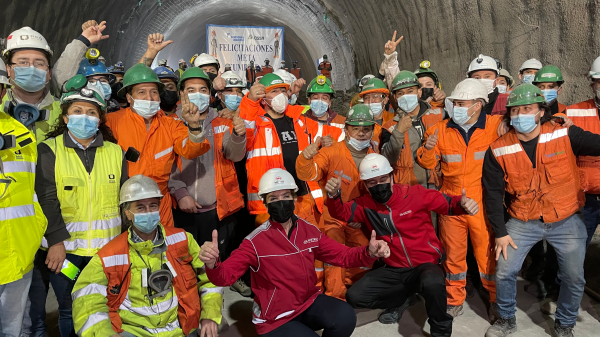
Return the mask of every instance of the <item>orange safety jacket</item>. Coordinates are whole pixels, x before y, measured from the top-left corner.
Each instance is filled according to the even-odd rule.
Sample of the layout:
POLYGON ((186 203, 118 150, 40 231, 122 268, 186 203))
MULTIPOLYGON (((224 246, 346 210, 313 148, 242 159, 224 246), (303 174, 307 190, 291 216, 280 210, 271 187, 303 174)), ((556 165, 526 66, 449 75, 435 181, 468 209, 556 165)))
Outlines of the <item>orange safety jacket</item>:
MULTIPOLYGON (((214 158, 213 165, 215 173, 215 187, 217 203, 217 214, 220 220, 236 212, 244 207, 244 201, 242 193, 240 192, 237 174, 235 169, 234 162, 226 158, 223 151, 223 137, 225 132, 231 133, 233 129, 232 121, 228 119, 218 117, 212 120, 211 125, 213 132, 214 158)), ((183 172, 181 158, 178 156, 177 164, 180 172, 183 172)))
MULTIPOLYGON (((275 168, 285 169, 284 165, 281 145, 277 131, 272 121, 264 116, 265 112, 258 102, 251 101, 246 94, 240 105, 240 116, 245 122, 247 129, 247 158, 246 165, 248 176, 248 209, 251 214, 266 214, 267 210, 258 194, 260 177, 270 169, 275 168)), ((304 108, 299 105, 289 105, 284 113, 294 121, 294 128, 300 153, 310 144, 314 141, 321 130, 321 134, 330 134, 334 139, 338 139, 341 133, 340 129, 327 125, 321 125, 317 122, 302 115, 304 108)), ((308 187, 319 212, 323 212, 323 194, 317 182, 308 182, 308 187)))
POLYGON ((192 159, 205 153, 211 148, 208 139, 201 143, 195 143, 189 140, 189 131, 182 121, 166 116, 162 110, 154 117, 149 129, 147 129, 144 119, 129 107, 107 115, 107 123, 122 149, 126 152, 131 146, 141 153, 137 162, 128 162, 128 171, 130 177, 138 174, 142 174, 153 179, 158 185, 164 197, 161 201, 161 222, 166 227, 173 226, 172 216, 165 214, 166 206, 170 212, 172 201, 168 187, 168 183, 173 164, 177 155, 192 159))
MULTIPOLYGON (((198 293, 196 273, 190 262, 194 259, 189 252, 187 235, 183 229, 163 227, 166 235, 165 240, 167 247, 167 260, 174 269, 176 274, 173 278, 173 284, 178 303, 178 317, 181 328, 186 335, 198 328, 201 313, 200 298, 198 293)), ((107 244, 97 253, 102 263, 103 269, 108 281, 106 296, 109 309, 109 314, 114 330, 119 333, 123 332, 122 323, 118 310, 126 298, 131 281, 130 258, 129 260, 130 248, 128 240, 129 232, 125 231, 107 244)))
MULTIPOLYGON (((571 119, 574 124, 582 129, 596 134, 600 134, 600 120, 598 114, 598 109, 593 98, 589 100, 572 105, 566 108, 566 116, 571 119)), ((577 164, 580 170, 580 179, 583 190, 585 193, 594 194, 600 194, 600 157, 586 156, 579 156, 577 159, 577 164)), ((559 113, 560 111, 560 104, 559 106, 559 113)))
POLYGON ((522 221, 537 220, 541 218, 547 223, 553 223, 567 218, 579 210, 585 204, 585 197, 579 181, 579 172, 568 134, 568 128, 548 123, 542 124, 536 151, 536 168, 534 169, 518 138, 514 129, 513 129, 490 145, 490 149, 504 172, 505 188, 511 198, 508 213, 513 217, 522 221))
POLYGON ((441 172, 444 178, 441 185, 440 192, 450 195, 461 195, 463 187, 471 198, 480 203, 482 199, 482 173, 485 154, 490 144, 499 138, 497 130, 503 119, 501 115, 494 116, 486 115, 482 112, 481 118, 485 118, 485 124, 484 128, 473 126, 474 130, 467 145, 459 130, 454 127, 448 127, 449 119, 441 121, 428 129, 425 135, 425 141, 438 130, 438 142, 432 150, 427 150, 423 144, 417 151, 417 163, 427 169, 434 169, 440 162, 441 172))

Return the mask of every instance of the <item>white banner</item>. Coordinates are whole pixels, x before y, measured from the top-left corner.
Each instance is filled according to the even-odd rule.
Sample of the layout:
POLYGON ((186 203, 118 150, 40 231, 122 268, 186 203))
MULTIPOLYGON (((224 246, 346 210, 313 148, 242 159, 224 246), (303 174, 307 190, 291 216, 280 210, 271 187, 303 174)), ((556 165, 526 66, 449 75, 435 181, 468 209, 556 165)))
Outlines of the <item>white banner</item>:
POLYGON ((280 68, 280 62, 283 58, 284 47, 283 43, 284 31, 283 27, 230 26, 215 25, 207 24, 207 53, 218 59, 221 67, 220 72, 224 71, 225 64, 230 64, 232 70, 244 79, 247 66, 254 60, 254 65, 265 66, 265 59, 269 59, 270 63, 274 70, 280 68))

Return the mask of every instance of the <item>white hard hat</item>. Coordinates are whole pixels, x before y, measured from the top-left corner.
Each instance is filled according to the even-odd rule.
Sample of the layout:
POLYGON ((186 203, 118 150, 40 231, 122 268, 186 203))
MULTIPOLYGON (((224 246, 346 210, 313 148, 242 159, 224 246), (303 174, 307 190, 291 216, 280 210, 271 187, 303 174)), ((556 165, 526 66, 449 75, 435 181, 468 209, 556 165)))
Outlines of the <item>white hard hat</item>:
POLYGON ((294 81, 294 80, 292 77, 293 75, 285 70, 286 69, 279 69, 273 72, 273 73, 278 76, 281 77, 285 84, 287 84, 291 85, 294 81))
POLYGON ((8 79, 7 70, 4 62, 1 57, 0 60, 0 84, 11 85, 8 79))
POLYGON ((375 153, 371 153, 366 155, 361 162, 359 166, 360 180, 367 180, 373 178, 391 173, 393 170, 388 160, 383 156, 375 153))
POLYGON ((480 80, 472 78, 467 78, 457 84, 450 96, 446 98, 452 102, 456 99, 457 100, 469 100, 484 99, 487 104, 488 100, 488 89, 480 80))
POLYGON ((593 79, 600 78, 600 56, 593 61, 592 65, 588 74, 589 78, 593 79))
POLYGON ((218 60, 214 57, 205 53, 203 53, 196 57, 194 61, 194 66, 196 67, 200 67, 208 65, 215 64, 217 65, 217 68, 220 68, 220 64, 218 60))
POLYGON ((533 58, 524 62, 521 66, 519 70, 519 73, 521 73, 526 69, 536 69, 538 70, 542 68, 543 66, 541 62, 538 60, 533 58))
POLYGON ((226 88, 234 88, 236 87, 241 88, 245 88, 246 84, 244 80, 234 72, 232 71, 225 71, 221 76, 226 82, 226 88))
POLYGON ((374 78, 375 78, 375 76, 371 74, 368 74, 364 76, 359 80, 358 84, 359 92, 363 87, 366 83, 367 83, 369 79, 374 78))
POLYGON ((42 50, 46 52, 52 57, 53 53, 48 44, 45 38, 39 33, 31 28, 26 26, 13 32, 7 37, 6 44, 6 48, 3 52, 3 55, 6 56, 8 52, 17 49, 37 49, 42 50))
POLYGON ((120 192, 120 201, 119 205, 124 203, 129 202, 151 198, 162 198, 163 196, 156 182, 152 179, 146 176, 139 174, 128 179, 122 186, 120 192))
POLYGON ((477 58, 472 61, 469 66, 467 72, 467 76, 476 71, 483 70, 490 70, 494 71, 498 74, 499 72, 498 65, 495 59, 491 57, 480 54, 477 58))
POLYGON ((259 182, 259 192, 258 190, 259 197, 275 191, 284 190, 294 190, 295 193, 298 189, 298 188, 292 175, 288 172, 280 168, 273 168, 264 173, 259 182))

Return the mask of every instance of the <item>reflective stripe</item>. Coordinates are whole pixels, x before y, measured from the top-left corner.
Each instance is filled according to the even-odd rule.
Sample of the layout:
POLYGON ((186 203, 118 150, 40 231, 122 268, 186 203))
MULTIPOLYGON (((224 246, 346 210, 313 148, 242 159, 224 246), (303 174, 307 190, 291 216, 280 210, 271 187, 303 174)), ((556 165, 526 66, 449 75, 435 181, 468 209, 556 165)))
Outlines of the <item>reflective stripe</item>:
POLYGON ((462 162, 462 155, 460 154, 453 154, 445 155, 447 154, 442 154, 442 160, 448 163, 458 162, 462 162))
POLYGON ((596 109, 567 109, 565 114, 569 117, 590 117, 597 116, 597 112, 596 109))
POLYGON ((38 202, 38 198, 36 193, 34 193, 33 198, 33 202, 38 202))
POLYGON ((435 108, 437 109, 431 109, 425 114, 433 114, 437 115, 442 113, 440 108, 435 108))
POLYGON ((35 210, 33 204, 17 206, 10 207, 0 208, 0 221, 4 221, 11 220, 24 217, 35 216, 35 210))
POLYGON ((338 128, 343 129, 345 128, 345 124, 335 123, 330 123, 330 126, 333 126, 338 128))
POLYGON ((270 128, 265 128, 265 147, 266 149, 270 149, 273 148, 273 137, 272 132, 274 131, 270 128))
POLYGON ((276 317, 275 320, 277 320, 284 317, 288 316, 295 312, 295 310, 290 310, 292 311, 288 311, 281 314, 276 317))
POLYGON ((184 148, 187 143, 187 142, 189 138, 190 137, 186 137, 183 141, 182 144, 182 148, 184 148))
POLYGON ((35 163, 26 161, 7 161, 3 163, 4 174, 13 173, 19 173, 23 172, 30 173, 34 173, 35 171, 35 163))
POLYGON ((181 232, 179 233, 174 234, 167 236, 166 236, 165 240, 168 246, 169 245, 173 245, 180 242, 185 241, 187 240, 187 236, 185 232, 181 232))
POLYGON ((66 228, 69 233, 82 232, 90 230, 105 230, 117 227, 121 225, 121 217, 115 217, 115 218, 104 220, 96 220, 91 222, 91 229, 89 222, 77 222, 67 223, 66 228))
POLYGON ((520 144, 513 144, 513 145, 501 147, 496 149, 493 149, 493 152, 496 157, 499 157, 504 155, 513 154, 522 151, 520 144))
POLYGON ((311 195, 316 199, 317 198, 323 198, 323 194, 321 189, 316 189, 318 190, 311 191, 311 195))
POLYGON ((155 159, 158 159, 172 152, 173 150, 173 146, 170 147, 160 152, 155 155, 155 159))
POLYGON ((365 267, 359 267, 359 269, 367 270, 371 270, 371 268, 365 267))
POLYGON ((83 332, 90 328, 94 325, 104 320, 109 320, 109 314, 105 312, 97 312, 95 313, 90 315, 82 327, 77 333, 78 336, 82 336, 83 332))
POLYGON ((303 122, 299 119, 298 118, 297 123, 301 126, 299 127, 303 127, 304 126, 303 122))
POLYGON ((345 131, 343 128, 342 131, 337 141, 340 142, 344 140, 345 138, 345 131))
POLYGON ((226 125, 220 125, 216 127, 214 127, 214 134, 218 134, 223 133, 228 130, 229 130, 229 127, 226 125))
POLYGON ((446 276, 446 279, 452 281, 458 281, 466 279, 466 272, 462 273, 456 274, 452 274, 448 273, 446 276))
POLYGON ((324 270, 324 268, 315 268, 315 272, 323 272, 324 270))
POLYGON ((275 148, 261 148, 255 149, 247 153, 247 159, 250 159, 256 157, 268 156, 272 156, 281 154, 281 150, 280 146, 275 148))
POLYGON ((475 160, 479 160, 484 159, 486 151, 486 150, 482 151, 476 152, 474 154, 474 158, 475 160))
POLYGON ((555 131, 552 133, 540 134, 539 143, 545 143, 568 135, 568 130, 569 129, 565 128, 564 129, 560 129, 555 131))
POLYGON ((494 275, 490 275, 480 272, 480 276, 481 278, 486 280, 489 281, 495 281, 495 273, 494 275))
POLYGON ((246 128, 251 129, 255 129, 255 121, 251 121, 245 120, 244 121, 246 128))
POLYGON ((213 288, 202 288, 201 291, 201 297, 203 297, 208 294, 211 293, 218 293, 222 295, 222 296, 224 295, 224 291, 222 287, 215 287, 213 288))
POLYGON ((322 136, 323 130, 323 124, 319 123, 318 124, 318 130, 316 135, 313 140, 314 142, 316 139, 316 137, 321 136, 322 136))
POLYGON ((102 285, 95 283, 91 283, 84 287, 74 292, 73 292, 71 296, 73 301, 80 297, 95 294, 99 294, 106 298, 107 294, 107 286, 102 285))
MULTIPOLYGON (((344 179, 349 180, 347 181, 352 181, 352 178, 349 176, 345 174, 343 174, 340 176, 344 179)), ((338 175, 339 177, 340 173, 340 172, 336 170, 334 170, 334 174, 338 175)))
POLYGON ((180 324, 177 318, 174 322, 168 323, 165 327, 161 328, 154 328, 154 329, 143 326, 142 328, 147 331, 153 334, 154 335, 165 332, 170 332, 180 328, 180 324))
POLYGON ((129 258, 128 254, 119 254, 121 255, 116 255, 105 257, 102 259, 104 264, 104 267, 107 268, 119 265, 128 265, 129 263, 129 258))
POLYGON ((153 316, 164 313, 177 307, 178 305, 178 297, 174 294, 171 298, 152 306, 138 307, 132 307, 132 303, 128 296, 125 299, 121 305, 120 304, 119 310, 125 310, 143 316, 153 316))
MULTIPOLYGON (((69 240, 63 241, 66 251, 74 251, 78 249, 100 249, 118 235, 106 238, 95 238, 90 240, 86 239, 81 239, 69 240)), ((42 246, 47 247, 47 241, 42 240, 42 246)))
POLYGON ((258 193, 249 193, 248 196, 248 200, 251 201, 262 201, 262 197, 261 199, 258 193))

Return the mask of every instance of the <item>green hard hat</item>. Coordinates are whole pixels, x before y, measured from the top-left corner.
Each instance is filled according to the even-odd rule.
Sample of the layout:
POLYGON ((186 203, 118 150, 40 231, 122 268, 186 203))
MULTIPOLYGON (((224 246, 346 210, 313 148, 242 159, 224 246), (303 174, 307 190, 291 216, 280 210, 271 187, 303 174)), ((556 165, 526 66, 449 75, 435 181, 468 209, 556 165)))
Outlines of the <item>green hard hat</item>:
POLYGON ((182 73, 184 74, 182 74, 178 84, 178 88, 179 90, 183 90, 184 85, 183 87, 184 82, 188 79, 194 78, 198 78, 202 79, 206 81, 209 87, 209 90, 212 89, 212 82, 210 78, 203 69, 196 67, 192 67, 182 73))
POLYGON ((431 64, 429 61, 425 60, 420 63, 419 68, 414 71, 414 74, 419 78, 426 76, 430 77, 433 79, 436 86, 441 87, 439 81, 439 79, 436 73, 436 72, 431 69, 430 68, 431 64))
POLYGON ((123 78, 123 87, 118 92, 118 96, 125 99, 126 93, 128 88, 134 85, 144 83, 157 83, 160 94, 164 91, 164 85, 159 79, 156 73, 149 67, 141 63, 138 63, 126 71, 123 78))
POLYGON ((395 76, 392 82, 392 92, 405 88, 415 86, 422 87, 417 77, 413 72, 402 70, 395 76))
POLYGON ((61 96, 60 100, 60 104, 66 104, 77 101, 82 101, 91 103, 97 106, 102 110, 106 110, 106 102, 103 96, 98 91, 91 89, 87 87, 87 79, 83 74, 78 74, 68 80, 65 84, 65 88, 66 92, 61 96))
POLYGON ((362 104, 357 104, 352 107, 349 111, 346 118, 345 124, 355 126, 367 126, 375 124, 374 116, 368 105, 362 104))
POLYGON ((323 75, 319 75, 309 83, 308 88, 306 93, 307 97, 314 93, 325 93, 330 94, 332 98, 335 96, 335 92, 332 86, 332 82, 323 75))
POLYGON ((521 84, 514 89, 510 94, 507 100, 506 107, 511 107, 531 104, 538 103, 544 103, 545 99, 543 95, 541 90, 536 86, 532 84, 521 84))
POLYGON ((323 55, 323 59, 327 59, 328 58, 327 55, 323 55))
POLYGON ((385 94, 389 94, 389 91, 386 85, 381 79, 374 77, 375 78, 370 78, 362 88, 361 92, 359 93, 360 97, 362 97, 367 94, 369 93, 376 92, 385 94))
POLYGON ((546 65, 539 70, 536 74, 534 79, 532 83, 534 84, 538 83, 551 82, 556 82, 560 87, 564 82, 563 78, 562 73, 558 67, 551 65, 546 65))
POLYGON ((267 73, 269 74, 265 74, 260 80, 259 83, 265 86, 267 92, 271 91, 271 90, 279 87, 283 87, 287 89, 289 89, 289 84, 286 84, 283 79, 279 76, 273 73, 267 73))

